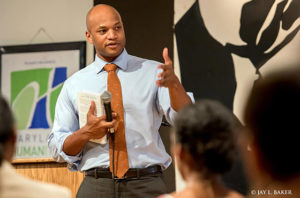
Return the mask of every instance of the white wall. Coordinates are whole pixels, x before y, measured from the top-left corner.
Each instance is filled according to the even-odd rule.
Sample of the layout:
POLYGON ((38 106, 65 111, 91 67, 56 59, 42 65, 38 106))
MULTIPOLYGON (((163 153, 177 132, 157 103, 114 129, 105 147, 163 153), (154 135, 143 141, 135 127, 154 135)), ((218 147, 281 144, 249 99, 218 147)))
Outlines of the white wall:
MULTIPOLYGON (((60 42, 83 41, 85 40, 85 17, 87 12, 93 5, 93 0, 15 0, 0 0, 0 45, 19 45, 28 44, 45 43, 60 42), (38 35, 37 33, 42 27, 46 32, 41 31, 38 35)), ((87 51, 87 63, 91 63, 93 59, 93 49, 92 45, 88 44, 87 51)))

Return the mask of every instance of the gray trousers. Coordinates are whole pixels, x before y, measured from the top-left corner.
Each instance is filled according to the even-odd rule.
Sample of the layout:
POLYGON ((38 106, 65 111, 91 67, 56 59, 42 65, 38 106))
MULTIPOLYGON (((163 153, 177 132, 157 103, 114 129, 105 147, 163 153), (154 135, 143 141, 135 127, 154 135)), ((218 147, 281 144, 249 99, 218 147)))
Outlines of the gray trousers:
POLYGON ((162 173, 158 173, 147 176, 143 176, 139 178, 132 178, 120 180, 115 180, 107 178, 95 178, 91 176, 86 176, 81 184, 77 194, 76 198, 156 198, 158 195, 167 193, 167 188, 165 183, 163 180, 162 173))

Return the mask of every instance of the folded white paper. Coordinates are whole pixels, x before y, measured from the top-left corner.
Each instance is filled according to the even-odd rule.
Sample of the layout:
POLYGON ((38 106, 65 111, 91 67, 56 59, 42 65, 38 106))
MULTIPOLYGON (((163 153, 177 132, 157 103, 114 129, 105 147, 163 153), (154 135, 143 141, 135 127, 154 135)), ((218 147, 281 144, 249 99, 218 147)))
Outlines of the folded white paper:
MULTIPOLYGON (((91 104, 91 100, 95 102, 96 109, 95 107, 95 115, 98 117, 103 116, 105 112, 104 113, 103 103, 100 97, 100 94, 98 93, 86 92, 79 92, 77 96, 78 109, 79 119, 79 124, 80 128, 81 128, 86 125, 87 119, 87 114, 89 110, 91 104)), ((106 144, 107 142, 107 135, 105 135, 105 136, 99 139, 91 139, 90 141, 95 143, 102 144, 106 144)))

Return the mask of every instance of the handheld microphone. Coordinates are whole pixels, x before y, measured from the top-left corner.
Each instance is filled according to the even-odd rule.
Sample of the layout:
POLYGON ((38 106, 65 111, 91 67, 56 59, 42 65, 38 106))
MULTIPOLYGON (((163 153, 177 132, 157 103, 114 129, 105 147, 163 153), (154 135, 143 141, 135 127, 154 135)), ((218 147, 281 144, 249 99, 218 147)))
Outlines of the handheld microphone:
MULTIPOLYGON (((106 119, 108 122, 112 121, 112 117, 111 102, 111 93, 109 91, 105 91, 100 95, 101 99, 103 102, 106 115, 106 119)), ((114 161, 115 157, 114 158, 115 150, 115 143, 114 139, 115 139, 114 129, 113 127, 109 129, 110 135, 112 142, 113 151, 112 156, 112 169, 113 167, 112 175, 112 179, 116 178, 115 177, 115 165, 114 161)))
MULTIPOLYGON (((102 101, 103 101, 106 117, 106 121, 110 122, 112 121, 112 117, 111 102, 111 93, 108 91, 104 91, 101 95, 101 97, 100 95, 102 101)), ((110 133, 114 133, 115 132, 113 127, 109 129, 110 133)))

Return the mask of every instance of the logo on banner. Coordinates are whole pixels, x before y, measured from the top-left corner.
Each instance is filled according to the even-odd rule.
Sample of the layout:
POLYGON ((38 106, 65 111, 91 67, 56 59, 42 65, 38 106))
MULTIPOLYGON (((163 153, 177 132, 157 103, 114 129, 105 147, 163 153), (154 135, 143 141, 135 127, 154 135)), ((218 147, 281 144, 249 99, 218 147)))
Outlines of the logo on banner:
POLYGON ((11 72, 11 100, 12 108, 16 117, 19 130, 32 129, 49 129, 52 125, 54 119, 55 107, 56 101, 60 92, 62 88, 63 84, 67 77, 67 67, 58 67, 56 68, 42 68, 27 70, 17 71, 11 72))

